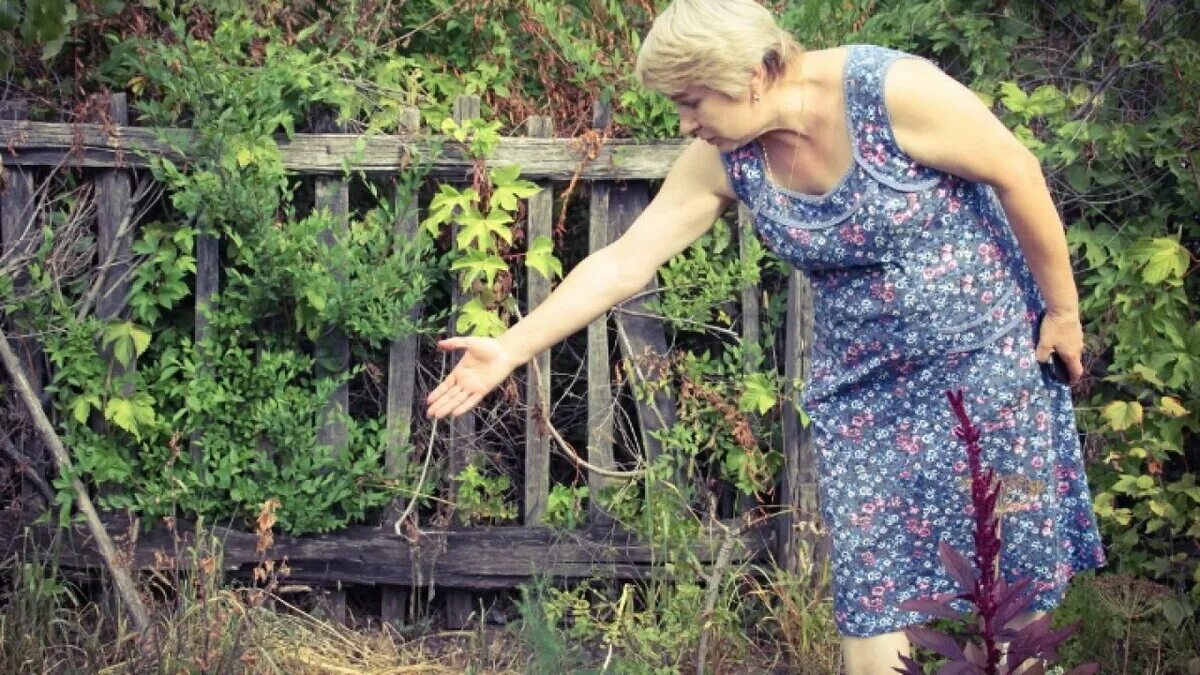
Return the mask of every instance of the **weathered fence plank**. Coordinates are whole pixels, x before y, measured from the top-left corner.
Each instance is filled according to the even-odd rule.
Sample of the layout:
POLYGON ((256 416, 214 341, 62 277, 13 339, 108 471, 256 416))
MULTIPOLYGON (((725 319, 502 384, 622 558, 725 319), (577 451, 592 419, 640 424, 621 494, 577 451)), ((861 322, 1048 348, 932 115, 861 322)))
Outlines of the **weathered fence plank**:
MULTIPOLYGON (((345 237, 348 229, 349 187, 345 180, 322 177, 317 177, 315 187, 315 211, 328 213, 331 219, 329 228, 319 235, 319 239, 327 246, 335 246, 335 240, 345 237)), ((340 457, 347 445, 347 430, 344 417, 349 412, 349 386, 344 382, 332 392, 322 413, 324 423, 318 434, 318 442, 330 446, 333 457, 340 457)), ((349 369, 350 354, 348 340, 341 330, 335 327, 326 327, 317 341, 315 348, 318 373, 327 377, 344 375, 349 369)))
MULTIPOLYGON (((632 372, 633 381, 640 383, 660 382, 669 376, 667 360, 669 354, 663 323, 649 312, 648 303, 658 291, 658 277, 654 277, 638 294, 618 307, 614 314, 621 350, 632 372)), ((657 386, 650 401, 638 400, 636 404, 642 444, 647 460, 652 461, 662 453, 661 443, 652 434, 674 425, 676 421, 676 404, 670 386, 657 386)), ((624 234, 649 203, 649 187, 645 182, 637 181, 614 186, 610 191, 608 212, 611 236, 615 238, 624 234)), ((683 473, 678 473, 675 480, 680 480, 683 473)))
MULTIPOLYGON (((318 238, 327 246, 332 247, 348 235, 349 199, 349 183, 344 179, 321 176, 315 180, 315 211, 330 214, 330 225, 318 238)), ((322 411, 322 424, 317 435, 318 443, 329 447, 332 457, 339 458, 347 451, 348 433, 346 418, 349 414, 349 381, 343 381, 330 394, 322 411)), ((348 338, 339 327, 324 327, 314 346, 317 375, 324 377, 344 377, 350 368, 350 347, 348 338)), ((344 624, 347 620, 345 591, 338 582, 330 592, 329 610, 333 619, 344 624)), ((336 127, 330 113, 314 121, 325 132, 336 127)), ((339 276, 339 270, 333 270, 334 276, 339 276)))
MULTIPOLYGON (((550 352, 546 350, 536 356, 526 368, 526 418, 523 523, 527 526, 536 525, 545 511, 549 490, 549 466, 550 438, 544 427, 549 421, 549 401, 551 389, 550 352)), ((528 199, 527 245, 542 236, 553 237, 553 184, 547 181, 539 182, 540 191, 528 199)), ((551 283, 538 272, 528 265, 526 269, 527 291, 527 311, 531 311, 549 296, 551 283)), ((539 116, 529 119, 527 132, 530 137, 551 138, 554 133, 552 118, 539 116)))
MULTIPOLYGON (((33 169, 29 167, 4 166, 0 178, 0 254, 12 261, 33 254, 39 244, 40 232, 35 211, 35 193, 33 169)), ((27 509, 36 510, 47 506, 36 483, 46 484, 48 462, 46 449, 43 443, 33 435, 22 434, 11 439, 12 445, 33 475, 28 477, 22 475, 22 502, 27 509)), ((45 375, 44 357, 35 337, 29 334, 28 316, 10 315, 7 319, 13 349, 24 368, 35 396, 41 399, 45 375)), ((27 114, 27 102, 23 100, 0 101, 0 121, 7 122, 24 119, 27 114)), ((14 291, 20 292, 29 284, 28 274, 15 274, 13 280, 14 291)))
MULTIPOLYGON (((446 478, 451 502, 456 504, 458 495, 457 484, 454 479, 471 461, 475 449, 477 422, 476 414, 472 411, 449 421, 449 460, 446 478)), ((468 591, 451 590, 446 593, 445 618, 447 627, 453 630, 464 628, 470 620, 473 611, 472 596, 468 591)), ((454 103, 453 115, 455 122, 461 126, 480 116, 481 100, 479 96, 459 96, 454 103)), ((462 306, 464 298, 460 285, 455 278, 452 293, 452 306, 457 309, 462 306)), ((456 325, 457 313, 452 313, 448 332, 451 336, 457 334, 456 325)), ((451 232, 452 245, 456 246, 458 230, 456 225, 451 232)), ((452 367, 462 356, 456 352, 450 359, 452 367)), ((456 511, 454 518, 455 523, 461 524, 462 520, 456 511)))
MULTIPOLYGON (((0 158, 7 164, 58 166, 110 167, 118 164, 117 155, 121 154, 121 166, 142 167, 148 164, 142 153, 165 156, 179 162, 186 159, 187 149, 193 145, 191 131, 182 129, 143 129, 119 126, 112 137, 99 125, 22 122, 0 126, 0 158)), ((661 179, 682 150, 687 141, 669 140, 647 143, 626 139, 609 139, 591 161, 585 161, 587 149, 581 144, 563 142, 559 139, 503 138, 494 152, 486 158, 490 166, 518 165, 528 179, 567 180, 577 177, 581 180, 616 180, 661 179)), ((296 134, 293 138, 277 137, 284 167, 299 174, 341 174, 347 161, 351 170, 392 173, 407 167, 415 155, 429 162, 432 177, 462 178, 475 164, 463 144, 445 142, 439 154, 431 151, 440 137, 415 140, 412 136, 377 135, 366 139, 341 134, 296 134)))
MULTIPOLYGON (((388 432, 385 459, 385 472, 388 477, 395 478, 402 476, 406 471, 413 418, 418 339, 416 335, 407 335, 393 340, 389 349, 388 386, 387 393, 387 428, 388 432)), ((417 188, 398 185, 395 197, 396 221, 393 235, 397 242, 412 239, 417 235, 419 225, 417 188)), ((410 108, 404 111, 403 125, 415 132, 421 123, 418 109, 410 108)), ((410 309, 410 318, 414 320, 420 316, 422 310, 419 304, 410 309)))
MULTIPOLYGON (((779 516, 777 536, 780 566, 794 573, 800 568, 801 540, 811 545, 820 545, 817 535, 819 518, 817 501, 815 457, 809 429, 800 425, 798 415, 785 404, 783 419, 784 470, 780 480, 779 497, 783 513, 779 516)), ((795 400, 800 393, 793 384, 799 381, 807 382, 811 371, 809 348, 813 333, 813 310, 811 288, 806 278, 799 272, 792 272, 789 278, 784 356, 785 362, 786 393, 790 400, 795 400)))
MULTIPOLYGON (((409 445, 412 434, 416 371, 418 356, 418 335, 406 335, 392 340, 389 350, 386 421, 388 434, 385 452, 385 474, 391 479, 400 479, 407 474, 409 445)), ((397 242, 414 239, 419 229, 418 190, 414 187, 398 184, 395 199, 396 218, 394 237, 397 242)), ((403 619, 408 596, 407 591, 401 587, 388 585, 381 588, 381 620, 385 623, 395 625, 403 619)), ((405 108, 401 122, 403 129, 415 133, 420 128, 420 112, 415 108, 405 108)), ((394 519, 401 515, 392 508, 383 525, 386 531, 394 531, 394 519)), ((420 316, 422 307, 418 304, 411 309, 410 318, 414 320, 420 316)), ((418 497, 406 494, 406 501, 418 497)))
MULTIPOLYGON (((198 368, 205 371, 212 369, 205 343, 210 336, 209 326, 210 313, 214 311, 214 300, 219 292, 220 268, 220 237, 214 232, 198 231, 195 240, 196 264, 194 298, 194 328, 193 335, 198 368)), ((194 464, 200 472, 205 471, 202 447, 203 430, 195 429, 190 438, 190 453, 194 464)))
MULTIPOLYGON (((758 284, 746 284, 741 291, 741 334, 744 346, 757 345, 761 341, 760 298, 761 289, 758 284)), ((756 238, 756 233, 753 214, 747 206, 739 203, 737 213, 739 257, 743 265, 749 259, 751 242, 756 238)), ((744 513, 758 505, 756 496, 738 493, 735 503, 735 510, 740 513, 744 513)), ((744 368, 748 373, 752 368, 752 363, 748 358, 744 363, 744 368)), ((789 410, 785 404, 784 410, 789 410)))
MULTIPOLYGON (((103 321, 118 321, 126 317, 131 286, 129 277, 132 267, 132 249, 135 227, 133 220, 132 177, 129 171, 124 169, 103 169, 94 178, 97 212, 97 273, 101 278, 95 309, 96 317, 103 321)), ((136 354, 127 365, 116 358, 113 347, 100 347, 105 362, 108 381, 115 382, 136 370, 136 354)), ((128 123, 128 112, 125 94, 111 94, 108 114, 113 123, 124 126, 128 123)), ((93 413, 93 426, 104 434, 112 428, 98 411, 93 413)), ((131 396, 135 388, 130 382, 121 388, 123 396, 131 396)), ((104 494, 109 488, 102 486, 99 491, 104 494)))
MULTIPOLYGON (((756 344, 761 340, 760 306, 759 298, 761 290, 757 284, 748 284, 741 289, 741 315, 742 339, 747 344, 756 344)), ((738 205, 738 237, 740 258, 744 264, 749 256, 750 242, 756 237, 753 213, 743 204, 738 205)))
MULTIPOLYGON (((132 194, 132 178, 127 170, 106 170, 100 172, 95 179, 97 205, 99 224, 98 238, 99 270, 104 279, 96 305, 96 315, 103 320, 112 320, 120 317, 128 305, 130 286, 131 251, 134 232, 132 194)), ((111 96, 109 115, 114 123, 125 126, 128 122, 128 114, 125 94, 117 93, 111 96)))
MULTIPOLYGON (((613 453, 613 400, 611 385, 608 331, 608 313, 590 323, 587 329, 587 459, 590 464, 603 469, 615 469, 613 453)), ((595 181, 592 186, 589 210, 589 253, 594 253, 607 246, 611 240, 609 208, 612 185, 609 181, 595 181)), ((599 504, 600 493, 611 484, 611 479, 591 470, 588 477, 590 518, 594 524, 604 524, 608 519, 599 504)), ((609 126, 611 115, 610 107, 598 101, 593 110, 593 129, 604 130, 609 126)))
MULTIPOLYGON (((648 572, 656 557, 653 548, 630 532, 606 526, 570 533, 539 527, 485 527, 427 533, 414 543, 376 528, 352 527, 333 534, 297 537, 277 535, 266 557, 286 561, 290 569, 287 583, 329 584, 336 580, 346 584, 429 586, 476 590, 514 588, 536 574, 560 580, 581 580, 596 575, 619 579, 636 579, 648 572)), ((113 539, 133 570, 163 569, 164 565, 183 569, 196 563, 185 552, 194 541, 194 531, 188 523, 180 522, 172 532, 158 525, 131 542, 126 535, 113 539)), ((210 533, 222 542, 224 570, 247 577, 263 558, 255 533, 221 529, 210 533)), ((36 537, 48 540, 57 534, 66 537, 59 562, 62 567, 96 567, 101 563, 94 544, 80 524, 66 532, 47 526, 33 529, 36 537)), ((744 532, 732 562, 763 560, 773 543, 774 533, 767 525, 744 532)), ((724 536, 697 539, 693 547, 699 561, 708 564, 715 560, 724 536)), ((106 521, 107 532, 129 533, 128 521, 115 517, 106 521)))

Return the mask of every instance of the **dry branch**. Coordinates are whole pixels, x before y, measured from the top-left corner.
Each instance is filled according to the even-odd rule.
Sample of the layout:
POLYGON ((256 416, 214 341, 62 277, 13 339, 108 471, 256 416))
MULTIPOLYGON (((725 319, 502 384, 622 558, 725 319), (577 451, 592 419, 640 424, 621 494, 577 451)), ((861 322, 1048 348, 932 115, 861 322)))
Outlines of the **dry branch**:
POLYGON ((148 613, 139 596, 130 576, 117 560, 117 552, 87 493, 87 489, 79 478, 73 476, 72 462, 64 446, 44 412, 17 357, 8 344, 8 336, 0 329, 0 357, 46 445, 50 450, 60 474, 70 475, 78 507, 84 515, 90 532, 97 544, 106 566, 111 574, 132 621, 137 634, 145 636, 150 634, 151 624, 148 613))

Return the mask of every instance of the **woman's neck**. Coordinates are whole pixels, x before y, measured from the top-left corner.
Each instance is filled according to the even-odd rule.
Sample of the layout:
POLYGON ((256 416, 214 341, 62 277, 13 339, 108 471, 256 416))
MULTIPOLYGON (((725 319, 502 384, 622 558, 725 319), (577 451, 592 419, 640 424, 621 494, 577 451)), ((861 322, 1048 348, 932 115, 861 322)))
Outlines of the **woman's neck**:
POLYGON ((822 94, 824 80, 822 73, 828 60, 825 52, 812 52, 804 51, 785 66, 782 78, 771 87, 772 117, 761 137, 770 137, 772 142, 787 147, 800 143, 804 138, 812 135, 818 126, 819 112, 816 102, 822 94))

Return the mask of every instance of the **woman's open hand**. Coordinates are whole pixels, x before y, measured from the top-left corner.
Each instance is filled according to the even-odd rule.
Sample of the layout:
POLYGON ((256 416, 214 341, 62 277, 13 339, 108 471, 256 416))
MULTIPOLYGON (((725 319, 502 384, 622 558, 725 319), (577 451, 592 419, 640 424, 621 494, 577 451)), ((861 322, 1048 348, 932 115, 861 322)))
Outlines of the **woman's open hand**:
POLYGON ((1062 359, 1068 370, 1071 386, 1078 384, 1083 374, 1082 358, 1084 345, 1082 328, 1079 313, 1070 311, 1058 312, 1051 310, 1046 313, 1041 323, 1035 355, 1037 361, 1044 362, 1051 360, 1051 352, 1055 353, 1062 359))
POLYGON ((494 338, 472 337, 457 337, 439 341, 438 348, 443 351, 464 351, 462 358, 452 371, 427 397, 427 416, 441 418, 448 415, 459 416, 470 410, 489 392, 498 385, 519 365, 506 351, 501 343, 494 338))

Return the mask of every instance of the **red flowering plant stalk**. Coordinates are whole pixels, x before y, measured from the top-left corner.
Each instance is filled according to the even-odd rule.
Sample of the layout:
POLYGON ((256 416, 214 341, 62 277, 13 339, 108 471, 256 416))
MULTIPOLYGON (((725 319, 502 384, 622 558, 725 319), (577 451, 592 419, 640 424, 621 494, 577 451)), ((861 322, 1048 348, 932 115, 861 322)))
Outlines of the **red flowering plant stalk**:
MULTIPOLYGON (((1011 621, 1030 607, 1035 596, 1030 578, 1024 576, 1009 584, 999 572, 1001 538, 996 506, 1001 487, 993 467, 982 468, 980 432, 968 416, 963 401, 963 392, 959 390, 945 392, 958 422, 953 434, 966 445, 969 462, 974 522, 974 561, 969 561, 945 541, 939 544, 939 555, 950 576, 963 591, 913 599, 901 604, 902 609, 967 624, 968 632, 977 638, 962 646, 950 636, 931 628, 916 626, 904 629, 911 643, 920 648, 934 652, 949 660, 937 671, 938 675, 1043 675, 1047 664, 1057 660, 1057 647, 1077 629, 1077 624, 1054 631, 1048 614, 1022 627, 1008 627, 1011 621), (958 611, 951 605, 957 599, 974 606, 975 621, 970 621, 970 614, 958 611), (1022 664, 1033 658, 1034 664, 1022 669, 1022 664)), ((905 675, 924 675, 923 666, 912 658, 901 654, 904 667, 894 670, 905 675)), ((1098 665, 1089 664, 1071 669, 1066 675, 1090 675, 1098 670, 1098 665)))

